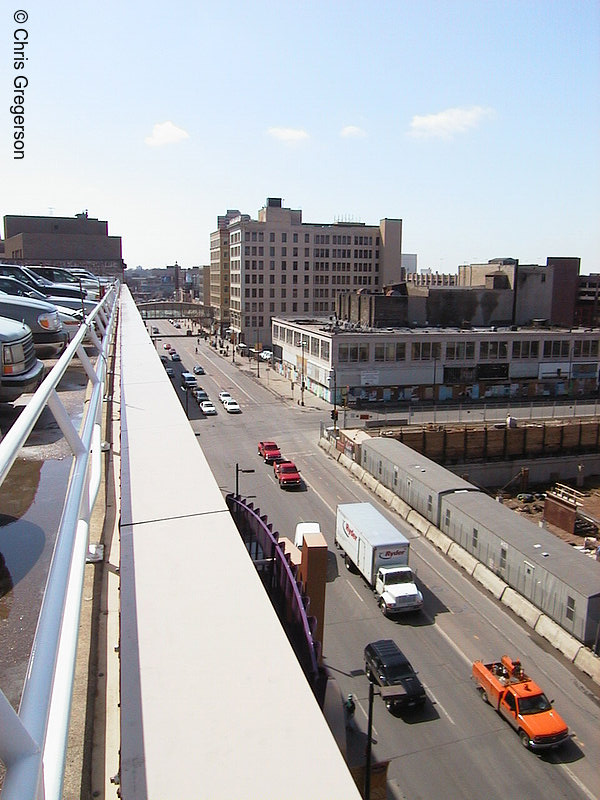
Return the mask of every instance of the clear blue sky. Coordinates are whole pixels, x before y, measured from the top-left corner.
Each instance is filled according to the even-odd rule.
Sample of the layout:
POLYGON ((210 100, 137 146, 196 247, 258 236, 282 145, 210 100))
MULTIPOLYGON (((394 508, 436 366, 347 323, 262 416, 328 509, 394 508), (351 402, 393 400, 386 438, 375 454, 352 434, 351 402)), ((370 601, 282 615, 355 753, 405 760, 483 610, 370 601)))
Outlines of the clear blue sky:
POLYGON ((254 217, 268 195, 282 197, 286 206, 302 209, 304 222, 331 222, 345 216, 375 225, 383 216, 404 219, 403 251, 418 254, 418 267, 454 273, 458 264, 514 256, 524 263, 545 263, 546 256, 581 256, 583 273, 600 272, 600 3, 596 0, 428 0, 236 2, 88 2, 18 0, 2 4, 0 160, 1 214, 71 216, 83 210, 109 222, 109 233, 122 236, 124 258, 129 267, 208 264, 210 235, 218 215, 233 207, 254 217), (13 116, 9 113, 15 76, 25 75, 25 159, 13 161, 13 116), (14 30, 27 30, 25 70, 13 69, 14 30), (28 12, 29 21, 19 26, 12 17, 19 8, 28 12))

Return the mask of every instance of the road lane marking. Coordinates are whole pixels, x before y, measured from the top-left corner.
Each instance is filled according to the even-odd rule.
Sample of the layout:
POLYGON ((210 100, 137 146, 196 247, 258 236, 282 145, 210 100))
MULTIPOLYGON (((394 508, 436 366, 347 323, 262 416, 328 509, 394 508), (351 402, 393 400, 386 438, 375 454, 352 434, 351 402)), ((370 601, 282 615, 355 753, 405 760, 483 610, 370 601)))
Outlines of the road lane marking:
POLYGON ((454 721, 450 715, 445 709, 443 705, 441 704, 429 687, 427 690, 429 694, 432 698, 436 706, 440 708, 451 724, 455 725, 454 721))
POLYGON ((352 585, 348 579, 347 578, 345 579, 348 585, 362 603, 364 603, 364 600, 352 585))
MULTIPOLYGON (((357 697, 355 701, 358 707, 359 707, 365 718, 368 722, 368 713, 363 707, 359 699, 357 697)), ((375 735, 378 739, 378 735, 379 736, 376 728, 374 724, 372 726, 372 737, 373 739, 375 735)))
POLYGON ((567 774, 570 778, 587 797, 591 800, 597 800, 596 794, 590 791, 585 785, 572 771, 566 764, 562 763, 558 763, 557 766, 561 767, 567 774))

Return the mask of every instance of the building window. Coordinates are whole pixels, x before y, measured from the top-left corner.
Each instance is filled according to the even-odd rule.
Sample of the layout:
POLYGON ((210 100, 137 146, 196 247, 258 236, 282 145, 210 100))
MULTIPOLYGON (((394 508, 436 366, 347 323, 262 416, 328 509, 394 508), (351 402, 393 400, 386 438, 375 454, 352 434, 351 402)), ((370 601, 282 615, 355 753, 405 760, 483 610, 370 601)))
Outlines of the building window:
POLYGON ((566 616, 568 620, 573 621, 575 616, 575 600, 572 596, 567 596, 566 616))
POLYGON ((508 352, 508 343, 505 341, 482 341, 480 344, 480 360, 489 360, 506 359, 508 352))
POLYGON ((544 343, 543 358, 568 358, 569 354, 569 340, 546 340, 544 343))
POLYGON ((472 550, 476 550, 478 546, 478 529, 474 528, 473 527, 472 538, 472 550))
POLYGON ((450 509, 446 509, 445 518, 445 527, 447 531, 449 529, 451 514, 450 509))
POLYGON ((427 506, 427 510, 430 515, 431 515, 432 511, 432 495, 428 495, 427 506))
POLYGON ((598 357, 599 343, 598 338, 593 340, 576 340, 574 343, 574 357, 598 357))
POLYGON ((512 358, 516 360, 519 359, 537 359, 539 350, 538 345, 538 341, 513 341, 512 348, 512 358))
POLYGON ((502 572, 506 569, 507 555, 507 550, 505 547, 501 547, 500 550, 500 560, 499 567, 502 572))
POLYGON ((282 242, 287 242, 287 234, 286 232, 282 232, 282 242))

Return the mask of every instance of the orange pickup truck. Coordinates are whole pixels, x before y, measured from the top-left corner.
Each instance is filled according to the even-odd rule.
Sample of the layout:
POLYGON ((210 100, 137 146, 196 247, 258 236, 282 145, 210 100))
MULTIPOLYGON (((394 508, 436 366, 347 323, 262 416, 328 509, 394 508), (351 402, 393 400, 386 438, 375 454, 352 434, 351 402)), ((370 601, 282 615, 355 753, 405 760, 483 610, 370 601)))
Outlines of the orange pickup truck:
POLYGON ((519 660, 513 660, 507 656, 502 656, 501 661, 486 664, 481 661, 474 661, 472 668, 472 678, 477 684, 484 702, 489 703, 507 720, 518 733, 523 746, 535 751, 556 747, 564 743, 569 737, 568 727, 552 706, 540 687, 526 675, 519 660))

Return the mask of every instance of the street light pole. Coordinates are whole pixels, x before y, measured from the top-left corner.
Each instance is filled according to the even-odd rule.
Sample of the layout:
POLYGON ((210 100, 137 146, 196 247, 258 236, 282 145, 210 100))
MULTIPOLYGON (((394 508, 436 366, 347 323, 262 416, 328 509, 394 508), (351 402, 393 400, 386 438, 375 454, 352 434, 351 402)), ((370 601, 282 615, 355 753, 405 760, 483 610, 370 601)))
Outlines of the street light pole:
POLYGON ((259 353, 258 328, 256 333, 255 348, 255 352, 257 364, 257 378, 261 377, 260 376, 259 369, 259 353))
POLYGON ((301 344, 301 406, 304 406, 304 400, 305 378, 305 355, 304 357, 306 343, 302 337, 301 344))
POLYGON ((364 800, 370 800, 371 767, 372 749, 372 737, 373 715, 374 685, 372 680, 369 680, 368 716, 366 751, 366 758, 364 788, 364 800))
POLYGON ((334 427, 333 425, 334 431, 334 436, 338 435, 337 434, 337 410, 336 406, 337 402, 337 380, 336 371, 333 367, 334 388, 333 401, 333 410, 334 412, 333 417, 334 427))
POLYGON ((236 461, 235 470, 235 497, 239 496, 239 473, 248 474, 256 472, 254 469, 241 469, 236 461))

